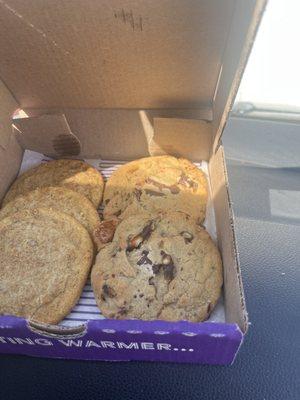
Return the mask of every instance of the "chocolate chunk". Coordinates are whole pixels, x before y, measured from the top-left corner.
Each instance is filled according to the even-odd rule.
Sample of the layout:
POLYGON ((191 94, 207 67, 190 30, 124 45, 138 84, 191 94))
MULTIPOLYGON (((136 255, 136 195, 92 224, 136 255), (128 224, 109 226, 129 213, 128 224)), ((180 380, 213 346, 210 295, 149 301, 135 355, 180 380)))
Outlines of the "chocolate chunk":
POLYGON ((166 265, 164 265, 163 270, 164 274, 164 278, 168 280, 172 280, 174 277, 175 269, 175 267, 172 261, 170 264, 166 265))
POLYGON ((162 190, 163 187, 167 185, 161 184, 161 183, 154 180, 150 178, 148 178, 144 181, 147 183, 149 183, 157 187, 158 187, 159 190, 162 190))
POLYGON ((94 234, 94 238, 98 246, 101 247, 102 245, 112 241, 118 222, 117 220, 106 220, 108 221, 103 221, 99 224, 98 228, 95 229, 94 234))
POLYGON ((144 297, 144 294, 141 293, 139 296, 140 298, 144 297))
POLYGON ((121 316, 126 315, 128 310, 127 309, 126 307, 123 307, 119 310, 118 314, 121 316))
POLYGON ((137 235, 132 238, 128 240, 127 249, 129 252, 139 247, 143 241, 143 237, 141 235, 137 235))
POLYGON ((194 237, 190 232, 186 231, 184 231, 180 232, 180 235, 183 236, 185 243, 186 244, 191 243, 191 241, 192 241, 194 237))
POLYGON ((173 262, 170 263, 166 265, 162 264, 156 264, 152 266, 153 273, 156 275, 157 275, 162 271, 163 271, 164 277, 167 280, 171 280, 174 278, 175 274, 175 267, 173 263, 173 262))
POLYGON ((142 252, 142 256, 137 262, 137 264, 140 266, 144 264, 147 264, 152 265, 152 261, 147 257, 149 253, 149 251, 145 250, 142 252))
POLYGON ((180 188, 176 185, 173 185, 167 188, 171 190, 169 191, 173 194, 178 194, 180 192, 180 188))
POLYGON ((148 281, 149 285, 154 285, 154 278, 152 277, 150 277, 148 281))
POLYGON ((149 183, 155 186, 160 190, 165 189, 163 188, 170 190, 171 193, 174 194, 178 194, 180 192, 180 188, 176 185, 170 185, 170 186, 156 181, 150 178, 149 177, 146 181, 146 183, 149 183))
POLYGON ((152 269, 154 274, 157 275, 160 271, 163 266, 162 264, 154 264, 153 266, 152 264, 152 269))
POLYGON ((174 278, 175 270, 175 265, 174 265, 172 257, 168 254, 162 250, 160 253, 162 256, 162 263, 161 265, 163 270, 164 276, 164 278, 168 280, 172 280, 174 278))
POLYGON ((120 216, 122 211, 120 210, 119 210, 112 215, 115 215, 117 217, 119 217, 120 216))
POLYGON ((144 227, 141 233, 135 236, 128 241, 127 250, 127 251, 131 251, 134 249, 139 247, 143 241, 148 240, 154 228, 153 222, 152 220, 149 224, 144 227))
POLYGON ((140 235, 143 237, 143 240, 148 240, 151 234, 154 229, 153 221, 152 220, 149 224, 144 227, 140 235))
POLYGON ((142 191, 138 189, 135 189, 134 192, 134 194, 137 200, 140 201, 140 196, 141 198, 142 191))
POLYGON ((107 205, 110 201, 110 199, 107 199, 104 201, 105 205, 107 205))
POLYGON ((164 193, 155 191, 150 189, 145 189, 145 193, 148 195, 156 197, 164 197, 165 195, 164 193))
POLYGON ((116 296, 116 294, 115 290, 106 284, 105 283, 102 287, 102 294, 104 297, 108 297, 112 298, 116 296))
POLYGON ((196 190, 198 188, 198 184, 187 176, 186 174, 182 173, 178 182, 180 184, 185 186, 196 190))
POLYGON ((188 179, 189 179, 187 175, 183 173, 182 173, 178 181, 179 184, 186 186, 188 186, 188 179))

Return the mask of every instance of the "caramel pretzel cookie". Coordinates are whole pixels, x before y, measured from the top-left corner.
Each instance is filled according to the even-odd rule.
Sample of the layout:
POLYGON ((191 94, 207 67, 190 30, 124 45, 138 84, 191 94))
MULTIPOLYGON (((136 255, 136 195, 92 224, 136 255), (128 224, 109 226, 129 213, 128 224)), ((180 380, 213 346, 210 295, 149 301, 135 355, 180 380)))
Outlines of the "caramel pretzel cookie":
POLYGON ((2 204, 3 206, 16 197, 27 193, 37 188, 53 186, 60 186, 65 187, 85 195, 93 204, 97 208, 101 202, 104 185, 102 176, 94 167, 80 160, 60 159, 41 164, 27 171, 17 178, 11 186, 4 199, 2 204))
POLYGON ((25 209, 35 209, 39 207, 48 208, 66 213, 73 217, 87 229, 96 244, 96 232, 99 228, 100 222, 99 214, 91 202, 86 197, 79 193, 63 187, 42 187, 29 192, 27 194, 18 196, 8 203, 4 208, 0 209, 0 220, 9 215, 25 209))
POLYGON ((24 210, 8 216, 0 221, 0 314, 9 314, 29 318, 35 321, 47 323, 57 323, 67 315, 78 301, 87 278, 93 258, 93 245, 87 230, 71 216, 54 210, 40 208, 33 210, 24 210))
POLYGON ((122 166, 115 171, 109 179, 106 185, 104 195, 104 219, 109 219, 113 217, 118 217, 124 219, 133 214, 144 212, 152 213, 158 210, 169 211, 169 210, 185 212, 197 219, 201 223, 205 218, 208 188, 207 181, 204 173, 195 166, 189 161, 185 159, 168 156, 158 156, 145 158, 131 162, 122 166))
POLYGON ((120 223, 117 228, 112 242, 107 245, 98 253, 95 264, 92 270, 92 284, 98 306, 105 317, 121 319, 136 318, 147 320, 158 319, 174 321, 179 320, 201 321, 206 319, 214 307, 221 293, 222 279, 222 264, 219 252, 209 235, 204 229, 197 225, 193 218, 184 213, 178 212, 161 213, 155 217, 148 214, 143 214, 130 217, 120 223))

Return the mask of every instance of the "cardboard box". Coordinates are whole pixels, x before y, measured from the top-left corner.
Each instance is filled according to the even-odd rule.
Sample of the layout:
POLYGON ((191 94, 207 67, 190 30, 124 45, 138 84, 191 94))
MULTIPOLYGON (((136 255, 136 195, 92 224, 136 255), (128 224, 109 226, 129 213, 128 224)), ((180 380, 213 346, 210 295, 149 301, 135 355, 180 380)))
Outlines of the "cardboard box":
POLYGON ((247 329, 248 322, 235 239, 234 228, 223 149, 220 139, 265 5, 265 0, 181 1, 177 0, 151 1, 86 0, 71 2, 65 0, 46 2, 39 0, 9 0, 0 3, 0 195, 1 199, 17 175, 25 148, 56 157, 101 158, 115 160, 130 160, 145 156, 169 153, 191 159, 208 161, 219 248, 222 254, 224 270, 224 290, 226 323, 200 323, 128 320, 108 320, 90 321, 78 327, 47 326, 11 316, 0 316, 0 352, 60 358, 107 360, 141 360, 230 364, 234 359, 247 329), (14 127, 12 131, 12 117, 17 109, 22 109, 28 117, 14 119, 14 127))

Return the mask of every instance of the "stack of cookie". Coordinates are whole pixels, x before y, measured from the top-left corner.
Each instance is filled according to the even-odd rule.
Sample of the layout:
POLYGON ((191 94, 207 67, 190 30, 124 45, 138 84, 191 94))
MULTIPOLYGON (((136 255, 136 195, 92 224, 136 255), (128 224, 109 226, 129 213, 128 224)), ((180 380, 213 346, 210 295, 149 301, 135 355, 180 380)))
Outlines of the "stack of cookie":
POLYGON ((87 278, 94 258, 95 240, 94 234, 100 222, 97 210, 102 198, 104 184, 101 174, 91 166, 79 160, 58 160, 43 164, 26 172, 15 181, 4 198, 0 212, 0 314, 11 314, 46 323, 57 323, 68 314, 77 302, 87 278))
POLYGON ((57 323, 67 315, 78 301, 93 262, 95 251, 99 251, 92 272, 92 284, 97 303, 103 315, 109 318, 129 318, 202 321, 208 317, 220 295, 222 283, 222 265, 219 252, 202 224, 205 219, 208 190, 207 180, 204 173, 187 160, 168 156, 143 158, 123 165, 109 179, 105 187, 101 174, 87 163, 77 160, 56 160, 38 166, 21 175, 13 184, 4 198, 0 212, 0 314, 11 314, 46 323, 57 323), (101 202, 103 190, 104 194, 103 222, 100 221, 97 209, 101 202))
POLYGON ((187 160, 168 156, 143 158, 124 165, 113 174, 105 186, 103 220, 97 230, 95 239, 100 250, 92 271, 92 284, 98 306, 107 318, 129 319, 127 318, 201 321, 207 319, 220 296, 222 283, 222 264, 219 252, 202 224, 205 218, 208 193, 207 181, 203 172, 187 160))

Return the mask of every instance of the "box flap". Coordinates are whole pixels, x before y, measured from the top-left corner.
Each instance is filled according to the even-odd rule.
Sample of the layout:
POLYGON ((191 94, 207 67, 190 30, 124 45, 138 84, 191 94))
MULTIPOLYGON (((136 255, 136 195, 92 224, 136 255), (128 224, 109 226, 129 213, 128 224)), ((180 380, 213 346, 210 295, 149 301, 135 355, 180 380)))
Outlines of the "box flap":
POLYGON ((168 118, 154 118, 154 131, 151 155, 171 154, 177 157, 184 157, 193 160, 208 160, 210 156, 211 144, 212 139, 211 130, 211 124, 205 121, 190 119, 168 118))
MULTIPOLYGON (((164 152, 156 142, 160 143, 160 137, 164 138, 173 134, 171 125, 174 120, 176 130, 176 122, 181 121, 181 129, 193 126, 192 131, 184 134, 182 138, 192 137, 194 145, 202 145, 196 149, 187 143, 182 148, 181 155, 196 160, 207 159, 206 155, 211 151, 211 142, 208 137, 210 124, 200 120, 211 121, 211 114, 209 109, 197 110, 179 110, 175 109, 155 110, 103 109, 63 109, 64 115, 72 133, 79 139, 81 146, 81 152, 79 156, 85 158, 98 158, 116 160, 130 160, 164 152), (168 131, 165 135, 162 128, 156 133, 155 137, 156 143, 153 139, 154 133, 154 120, 163 117, 167 120, 168 131), (203 135, 200 131, 203 126, 203 135), (199 134, 199 139, 195 136, 199 134)), ((46 135, 51 132, 56 134, 55 120, 60 114, 57 110, 43 109, 26 109, 26 114, 31 117, 31 122, 26 118, 14 120, 22 134, 21 143, 25 148, 38 150, 35 134, 39 139, 41 148, 44 149, 44 141, 50 142, 46 135), (48 133, 41 135, 40 126, 42 120, 45 125, 44 115, 46 116, 48 133), (29 123, 38 125, 32 127, 32 133, 28 128, 29 123), (53 119, 53 126, 49 125, 53 119)), ((177 133, 177 151, 182 141, 177 133)), ((48 146, 44 153, 50 155, 48 146)), ((162 121, 161 128, 166 125, 162 121)))
POLYGON ((14 119, 13 124, 15 128, 15 133, 18 141, 24 149, 27 149, 35 151, 55 157, 76 156, 80 154, 81 150, 81 145, 79 140, 71 131, 68 123, 64 115, 44 115, 37 117, 14 119))

